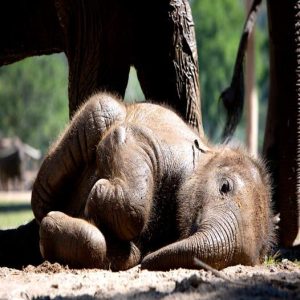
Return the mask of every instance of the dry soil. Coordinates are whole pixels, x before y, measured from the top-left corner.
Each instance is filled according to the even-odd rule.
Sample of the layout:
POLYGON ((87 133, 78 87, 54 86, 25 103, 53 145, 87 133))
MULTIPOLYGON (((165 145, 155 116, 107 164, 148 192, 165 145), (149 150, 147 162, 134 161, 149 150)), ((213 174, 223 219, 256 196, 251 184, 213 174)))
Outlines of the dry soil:
POLYGON ((300 299, 300 264, 284 259, 281 263, 249 267, 239 265, 227 268, 221 271, 225 279, 213 275, 210 271, 178 269, 167 272, 152 272, 141 270, 139 266, 124 272, 115 272, 99 270, 76 270, 56 264, 44 263, 38 267, 28 266, 22 270, 0 268, 0 299, 87 299, 210 299, 300 299))

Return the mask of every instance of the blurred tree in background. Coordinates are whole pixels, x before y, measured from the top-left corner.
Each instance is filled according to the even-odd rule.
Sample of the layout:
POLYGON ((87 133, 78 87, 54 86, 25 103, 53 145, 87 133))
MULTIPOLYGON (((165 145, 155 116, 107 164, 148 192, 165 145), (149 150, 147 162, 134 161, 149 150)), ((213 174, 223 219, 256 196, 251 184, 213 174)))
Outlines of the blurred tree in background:
POLYGON ((49 145, 58 135, 68 120, 67 81, 67 63, 64 54, 57 54, 55 55, 29 58, 14 64, 6 66, 0 68, 0 136, 4 137, 9 136, 19 136, 25 142, 45 152, 49 145))
MULTIPOLYGON (((20 62, 0 68, 0 136, 18 136, 25 142, 45 152, 49 145, 58 135, 68 121, 68 107, 67 94, 68 78, 67 63, 63 54, 30 58, 20 62)), ((202 112, 205 132, 213 140, 217 142, 223 128, 225 115, 222 109, 222 105, 218 100, 220 93, 229 85, 245 17, 244 1, 240 0, 191 0, 190 2, 194 19, 199 59, 200 79, 202 103, 202 112)), ((256 75, 260 105, 260 145, 262 144, 264 123, 268 91, 268 53, 266 9, 264 7, 258 19, 256 30, 256 75)), ((125 96, 127 102, 142 101, 144 97, 137 79, 135 70, 131 68, 129 83, 125 96)), ((236 137, 243 141, 244 126, 243 120, 237 131, 236 137)))
POLYGON ((238 45, 244 17, 243 3, 241 1, 233 0, 212 1, 208 0, 192 0, 191 5, 195 26, 199 63, 203 121, 206 134, 214 139, 222 130, 221 105, 223 105, 217 101, 221 91, 229 85, 235 60, 235 55, 238 45))
MULTIPOLYGON (((202 105, 202 114, 205 132, 212 140, 217 141, 220 136, 224 126, 225 115, 222 104, 219 101, 220 94, 230 83, 240 38, 246 15, 245 8, 245 1, 239 0, 224 0, 220 1, 202 0, 190 0, 195 26, 199 62, 202 105)), ((256 61, 256 74, 260 111, 260 146, 262 145, 266 108, 268 93, 268 36, 266 8, 263 7, 258 18, 255 33, 256 61)), ((235 137, 244 141, 245 123, 244 125, 244 117, 236 132, 235 137)))

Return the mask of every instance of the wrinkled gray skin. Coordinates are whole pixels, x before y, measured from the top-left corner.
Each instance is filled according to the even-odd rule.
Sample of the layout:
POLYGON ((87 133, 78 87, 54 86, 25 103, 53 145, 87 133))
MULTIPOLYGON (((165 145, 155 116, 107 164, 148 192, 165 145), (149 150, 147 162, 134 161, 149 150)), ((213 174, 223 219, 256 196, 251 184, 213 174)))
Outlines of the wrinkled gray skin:
POLYGON ((181 267, 194 268, 194 256, 218 269, 238 263, 252 265, 260 262, 269 249, 273 231, 272 216, 270 206, 270 183, 263 165, 249 156, 245 151, 224 146, 214 147, 203 141, 173 112, 161 106, 147 103, 130 105, 123 105, 111 95, 97 94, 90 98, 77 113, 69 126, 49 152, 42 165, 33 188, 32 205, 35 216, 40 224, 40 248, 44 258, 77 267, 109 268, 113 270, 127 269, 141 263, 142 268, 164 270, 181 267))

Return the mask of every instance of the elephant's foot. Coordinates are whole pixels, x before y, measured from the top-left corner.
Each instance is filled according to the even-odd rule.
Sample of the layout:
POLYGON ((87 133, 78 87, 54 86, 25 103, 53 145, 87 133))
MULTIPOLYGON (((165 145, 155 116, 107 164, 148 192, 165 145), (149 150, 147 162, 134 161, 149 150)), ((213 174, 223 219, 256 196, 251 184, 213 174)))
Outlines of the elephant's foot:
POLYGON ((140 251, 133 242, 122 241, 111 236, 107 240, 107 258, 108 268, 113 271, 126 270, 131 268, 139 264, 141 260, 141 255, 140 251))
POLYGON ((106 243, 103 235, 98 228, 84 220, 76 218, 73 218, 61 212, 55 211, 49 213, 42 221, 40 227, 40 249, 44 259, 54 262, 54 261, 74 267, 81 268, 105 268, 106 248, 106 243))

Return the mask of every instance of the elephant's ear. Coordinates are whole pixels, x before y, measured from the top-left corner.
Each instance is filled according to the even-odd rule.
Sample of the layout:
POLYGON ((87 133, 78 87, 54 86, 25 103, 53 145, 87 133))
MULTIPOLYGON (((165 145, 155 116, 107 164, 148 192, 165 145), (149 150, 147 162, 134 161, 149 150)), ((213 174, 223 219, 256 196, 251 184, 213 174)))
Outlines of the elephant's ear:
POLYGON ((92 174, 87 173, 87 166, 91 165, 90 169, 95 170, 95 165, 96 147, 105 132, 114 122, 124 120, 126 112, 125 108, 117 101, 111 97, 105 94, 99 94, 92 97, 75 115, 70 124, 62 135, 50 150, 42 164, 33 187, 31 203, 35 217, 40 222, 47 213, 52 210, 59 210, 66 211, 73 191, 77 189, 84 174, 92 178, 92 174))
POLYGON ((263 0, 254 0, 247 17, 242 34, 235 63, 234 70, 230 86, 223 91, 220 96, 220 99, 223 103, 227 113, 227 119, 223 133, 223 140, 230 140, 239 122, 242 115, 244 102, 244 78, 243 73, 244 69, 243 65, 249 36, 253 29, 258 10, 262 1, 263 0))

